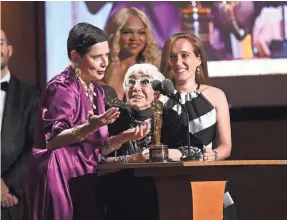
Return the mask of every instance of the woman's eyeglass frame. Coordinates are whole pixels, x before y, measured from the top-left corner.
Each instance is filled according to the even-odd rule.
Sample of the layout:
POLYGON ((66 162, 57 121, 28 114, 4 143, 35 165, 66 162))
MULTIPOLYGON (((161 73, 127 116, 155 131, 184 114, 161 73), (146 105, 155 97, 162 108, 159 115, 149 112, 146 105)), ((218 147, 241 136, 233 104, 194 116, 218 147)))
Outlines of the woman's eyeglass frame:
POLYGON ((127 78, 126 85, 130 87, 134 87, 137 83, 142 87, 146 87, 150 84, 151 84, 153 80, 149 78, 139 79, 129 78, 128 80, 127 78))

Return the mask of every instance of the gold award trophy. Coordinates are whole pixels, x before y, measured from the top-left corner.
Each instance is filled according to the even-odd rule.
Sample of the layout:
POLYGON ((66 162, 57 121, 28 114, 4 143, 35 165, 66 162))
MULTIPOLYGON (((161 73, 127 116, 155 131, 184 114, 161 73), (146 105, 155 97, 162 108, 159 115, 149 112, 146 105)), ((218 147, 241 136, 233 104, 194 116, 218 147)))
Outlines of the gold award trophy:
POLYGON ((155 144, 151 145, 149 150, 150 162, 167 162, 169 161, 168 152, 168 146, 160 143, 161 135, 162 121, 163 107, 163 103, 157 99, 153 102, 152 107, 154 123, 154 133, 153 131, 154 140, 155 144))

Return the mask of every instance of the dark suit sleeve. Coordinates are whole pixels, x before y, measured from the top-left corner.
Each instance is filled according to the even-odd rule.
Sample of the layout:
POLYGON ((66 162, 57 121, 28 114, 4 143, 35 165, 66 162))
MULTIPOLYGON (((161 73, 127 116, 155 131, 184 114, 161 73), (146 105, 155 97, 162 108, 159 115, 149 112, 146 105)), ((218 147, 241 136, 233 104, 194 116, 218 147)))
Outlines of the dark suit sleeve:
POLYGON ((23 187, 23 182, 26 168, 28 163, 28 159, 34 143, 35 123, 36 113, 38 108, 39 98, 39 94, 37 91, 34 97, 34 101, 32 102, 31 109, 27 123, 26 130, 26 142, 25 147, 22 153, 16 161, 12 166, 10 170, 12 171, 7 175, 6 182, 6 183, 12 194, 15 194, 18 198, 22 195, 23 187))

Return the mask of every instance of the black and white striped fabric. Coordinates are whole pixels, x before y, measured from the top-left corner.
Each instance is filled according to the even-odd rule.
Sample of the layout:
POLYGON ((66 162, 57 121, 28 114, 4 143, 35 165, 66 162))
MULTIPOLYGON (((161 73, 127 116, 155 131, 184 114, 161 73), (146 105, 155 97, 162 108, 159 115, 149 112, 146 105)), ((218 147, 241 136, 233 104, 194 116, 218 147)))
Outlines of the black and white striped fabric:
MULTIPOLYGON (((186 93, 176 93, 177 98, 179 98, 180 102, 185 106, 188 112, 189 116, 189 127, 191 146, 198 147, 203 150, 205 148, 215 148, 216 144, 216 110, 213 105, 209 102, 199 90, 199 85, 196 90, 192 92, 186 93)), ((165 107, 170 108, 177 112, 179 115, 183 114, 182 106, 175 101, 170 99, 166 102, 165 107)))
MULTIPOLYGON (((199 84, 195 91, 186 93, 187 92, 176 93, 176 97, 185 108, 189 115, 189 119, 188 126, 189 124, 190 143, 192 147, 198 148, 202 150, 206 148, 210 148, 213 149, 217 147, 217 141, 216 137, 217 129, 216 110, 214 107, 199 90, 200 86, 199 84)), ((224 197, 224 207, 223 220, 236 220, 237 218, 233 200, 226 187, 224 197)), ((182 115, 184 110, 182 108, 180 104, 170 98, 165 104, 165 108, 170 108, 177 112, 178 115, 182 115)), ((186 146, 178 146, 178 149, 182 152, 183 156, 187 154, 187 150, 186 146)))

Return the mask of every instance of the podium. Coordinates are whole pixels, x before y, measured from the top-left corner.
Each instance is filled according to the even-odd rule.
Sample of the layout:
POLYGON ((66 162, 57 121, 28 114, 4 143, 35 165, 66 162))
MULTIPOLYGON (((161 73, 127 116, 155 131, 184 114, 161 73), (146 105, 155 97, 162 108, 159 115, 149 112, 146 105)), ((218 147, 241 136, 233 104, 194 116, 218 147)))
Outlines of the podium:
POLYGON ((267 166, 271 166, 275 167, 287 165, 287 160, 243 160, 233 161, 213 161, 209 162, 205 161, 201 162, 181 162, 159 163, 142 163, 120 164, 106 164, 98 165, 97 168, 100 172, 111 172, 124 169, 133 169, 135 176, 143 177, 144 176, 153 176, 156 183, 159 205, 160 220, 222 220, 223 214, 223 203, 226 180, 230 173, 248 169, 248 172, 254 172, 254 176, 258 170, 267 166))

